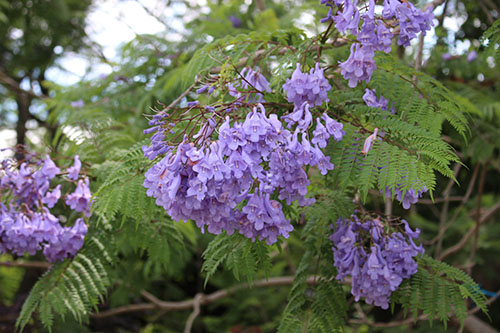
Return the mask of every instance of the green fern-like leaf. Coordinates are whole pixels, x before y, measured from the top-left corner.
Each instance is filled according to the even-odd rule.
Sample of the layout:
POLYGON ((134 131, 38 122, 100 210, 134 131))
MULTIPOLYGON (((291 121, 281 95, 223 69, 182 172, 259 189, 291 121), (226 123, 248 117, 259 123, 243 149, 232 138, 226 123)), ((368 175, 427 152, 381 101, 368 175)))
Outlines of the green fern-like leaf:
POLYGON ((110 283, 108 276, 107 269, 111 265, 110 244, 109 239, 103 240, 94 236, 86 239, 85 246, 75 258, 56 264, 39 279, 32 289, 22 308, 16 324, 22 332, 37 309, 42 324, 50 330, 53 324, 55 316, 65 317, 68 312, 79 322, 86 320, 90 313, 103 298, 110 283))
POLYGON ((466 301, 469 297, 483 312, 487 314, 487 309, 485 304, 486 298, 481 292, 479 286, 466 274, 462 271, 445 263, 433 259, 427 256, 418 259, 419 271, 408 281, 404 281, 398 290, 392 296, 394 301, 402 304, 405 313, 411 312, 416 320, 419 312, 426 314, 431 323, 434 318, 438 318, 446 325, 450 315, 454 315, 463 323, 467 316, 467 308, 466 301))
POLYGON ((490 54, 494 56, 496 62, 499 63, 500 61, 500 47, 497 47, 497 45, 500 45, 500 19, 497 19, 489 29, 485 31, 481 40, 484 44, 488 40, 486 51, 490 54))
POLYGON ((242 276, 246 277, 249 284, 251 284, 258 270, 265 271, 266 277, 271 267, 269 252, 270 247, 261 241, 253 241, 241 235, 237 234, 229 236, 225 234, 220 234, 211 241, 203 254, 204 261, 202 269, 206 274, 205 285, 223 263, 227 268, 232 270, 234 275, 238 280, 242 276))

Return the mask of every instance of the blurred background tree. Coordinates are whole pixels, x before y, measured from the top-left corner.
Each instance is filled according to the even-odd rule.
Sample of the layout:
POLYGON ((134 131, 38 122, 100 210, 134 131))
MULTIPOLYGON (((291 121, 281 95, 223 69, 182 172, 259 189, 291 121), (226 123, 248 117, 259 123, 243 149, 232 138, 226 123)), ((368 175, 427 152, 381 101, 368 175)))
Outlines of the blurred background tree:
POLYGON ((53 0, 49 1, 41 0, 1 0, 0 5, 0 33, 3 37, 0 42, 0 102, 2 106, 0 113, 0 120, 8 126, 16 125, 16 144, 25 145, 26 141, 27 121, 32 120, 39 126, 47 128, 52 136, 55 134, 55 124, 49 125, 47 121, 50 111, 42 106, 40 99, 49 97, 49 91, 45 83, 47 69, 56 64, 56 60, 71 51, 77 52, 88 45, 85 30, 85 18, 92 0, 53 0))

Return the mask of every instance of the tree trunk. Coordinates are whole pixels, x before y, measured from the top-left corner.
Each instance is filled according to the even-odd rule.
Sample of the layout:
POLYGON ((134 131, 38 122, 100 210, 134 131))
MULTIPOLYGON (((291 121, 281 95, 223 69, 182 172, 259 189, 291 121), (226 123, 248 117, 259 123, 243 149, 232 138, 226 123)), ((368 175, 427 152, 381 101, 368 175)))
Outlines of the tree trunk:
MULTIPOLYGON (((30 117, 29 113, 29 109, 31 102, 31 100, 28 94, 23 92, 19 91, 16 96, 16 100, 18 108, 18 119, 16 128, 17 144, 19 146, 24 146, 26 143, 26 131, 27 133, 26 123, 30 117)), ((16 158, 19 162, 24 159, 24 153, 21 151, 16 151, 16 158)))

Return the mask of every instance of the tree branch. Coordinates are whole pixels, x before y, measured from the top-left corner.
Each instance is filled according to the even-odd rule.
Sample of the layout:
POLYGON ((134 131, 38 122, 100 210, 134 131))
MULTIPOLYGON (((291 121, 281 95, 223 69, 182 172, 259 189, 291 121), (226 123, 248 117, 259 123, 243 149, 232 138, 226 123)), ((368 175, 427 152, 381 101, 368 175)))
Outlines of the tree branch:
POLYGON ((164 109, 161 111, 167 113, 185 97, 191 92, 199 81, 197 80, 180 95, 164 109))
POLYGON ((42 98, 47 97, 44 95, 37 95, 34 91, 30 90, 25 90, 21 88, 19 82, 18 82, 7 74, 1 67, 0 69, 0 84, 4 84, 11 91, 15 93, 23 93, 27 94, 30 98, 42 98))
POLYGON ((184 333, 190 333, 194 321, 199 314, 200 312, 200 302, 203 296, 202 292, 195 295, 194 302, 193 308, 194 307, 193 311, 189 316, 186 322, 184 333))
POLYGON ((499 202, 485 212, 481 217, 479 223, 476 223, 474 228, 472 228, 464 235, 460 241, 453 246, 444 251, 442 255, 437 260, 443 260, 450 255, 455 253, 462 249, 467 243, 470 238, 475 234, 477 228, 478 228, 488 220, 493 217, 495 213, 500 210, 500 202, 499 202))
POLYGON ((51 264, 47 262, 43 262, 33 261, 32 262, 28 261, 9 261, 5 262, 0 262, 0 266, 13 267, 31 268, 46 269, 50 268, 52 266, 51 264))
MULTIPOLYGON (((105 318, 122 314, 134 312, 158 310, 165 312, 180 310, 194 309, 196 305, 196 301, 199 301, 200 306, 206 305, 212 303, 229 296, 241 290, 247 289, 251 287, 255 288, 279 286, 285 286, 293 284, 294 278, 293 276, 285 276, 281 277, 277 277, 255 281, 253 285, 251 286, 246 283, 242 283, 226 289, 220 290, 210 294, 197 294, 198 300, 194 299, 176 302, 162 301, 146 291, 142 291, 141 294, 144 298, 148 299, 151 303, 142 303, 123 306, 98 313, 93 314, 91 318, 98 319, 105 318)), ((312 276, 307 279, 307 284, 317 284, 317 280, 315 276, 312 276)))
MULTIPOLYGON (((417 321, 427 320, 429 316, 422 314, 415 319, 412 317, 407 318, 403 320, 389 322, 387 323, 379 323, 371 321, 367 317, 362 315, 362 319, 360 320, 353 319, 348 321, 350 324, 367 325, 374 327, 386 328, 402 326, 411 324, 417 321)), ((467 312, 469 316, 465 321, 464 325, 467 325, 467 319, 473 317, 477 319, 473 314, 477 313, 480 309, 479 307, 475 307, 467 312)), ((497 295, 490 298, 485 302, 486 307, 497 300, 500 296, 500 289, 497 293, 497 295)))

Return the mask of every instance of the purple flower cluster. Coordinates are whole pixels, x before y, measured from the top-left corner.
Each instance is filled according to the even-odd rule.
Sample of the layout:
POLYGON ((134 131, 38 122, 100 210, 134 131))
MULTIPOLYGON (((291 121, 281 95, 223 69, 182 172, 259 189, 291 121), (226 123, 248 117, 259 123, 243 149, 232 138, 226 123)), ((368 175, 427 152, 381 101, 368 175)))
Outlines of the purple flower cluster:
POLYGON ((400 29, 398 45, 409 46, 412 39, 416 38, 418 33, 421 32, 425 36, 427 30, 430 30, 433 25, 432 21, 434 17, 431 6, 424 12, 418 9, 410 2, 401 2, 398 0, 384 0, 384 6, 383 15, 385 19, 390 19, 394 17, 399 21, 400 29))
MULTIPOLYGON (((318 106, 329 100, 327 93, 332 87, 324 76, 323 68, 321 70, 318 63, 311 69, 309 74, 301 72, 300 64, 298 62, 296 69, 293 73, 291 78, 287 80, 283 87, 287 94, 288 101, 294 103, 294 111, 282 118, 287 124, 290 129, 296 124, 294 136, 300 134, 304 139, 308 148, 311 145, 307 140, 308 130, 311 126, 313 122, 313 118, 309 108, 318 106)), ((320 117, 316 117, 316 124, 311 142, 315 147, 315 149, 325 148, 328 143, 329 138, 332 137, 337 141, 341 140, 345 134, 342 124, 332 119, 325 113, 320 117)), ((324 163, 320 162, 318 167, 323 175, 334 166, 328 161, 324 163)))
POLYGON ((166 123, 166 118, 168 118, 168 114, 161 113, 152 116, 154 117, 149 121, 150 128, 144 130, 144 134, 149 134, 154 133, 150 139, 151 145, 149 146, 145 145, 141 146, 145 156, 151 160, 155 159, 159 155, 165 154, 173 148, 165 144, 164 140, 166 139, 166 131, 165 127, 166 123))
POLYGON ((335 244, 332 248, 334 257, 334 265, 337 269, 337 279, 343 281, 348 276, 352 276, 352 287, 351 292, 357 302, 363 296, 367 304, 373 304, 384 309, 389 308, 389 298, 392 292, 396 290, 404 279, 409 278, 417 272, 418 266, 414 258, 419 254, 423 254, 424 250, 422 246, 417 247, 413 240, 418 238, 421 230, 412 231, 406 221, 402 220, 405 232, 397 231, 392 232, 388 227, 383 225, 380 218, 370 219, 362 222, 354 215, 349 219, 338 219, 336 231, 331 235, 330 240, 335 244))
POLYGON ((294 103, 296 107, 300 106, 307 102, 311 106, 318 106, 329 100, 327 94, 331 87, 328 81, 324 76, 324 70, 319 68, 319 63, 316 63, 315 67, 311 69, 309 74, 301 72, 300 64, 298 62, 296 69, 293 73, 291 78, 286 80, 286 82, 283 86, 283 88, 287 93, 288 101, 294 103))
POLYGON ((246 67, 240 72, 240 76, 235 83, 231 83, 227 85, 228 90, 230 95, 239 99, 245 99, 250 102, 260 102, 264 101, 262 93, 267 92, 271 92, 270 85, 266 78, 258 71, 255 71, 248 67, 246 67))
POLYGON ((388 100, 382 96, 381 95, 379 99, 376 95, 376 91, 366 88, 365 90, 365 94, 363 95, 363 99, 367 106, 380 108, 383 110, 387 110, 388 108, 388 100))
POLYGON ((374 57, 374 52, 363 47, 362 47, 357 43, 351 45, 351 52, 349 57, 346 61, 339 64, 339 66, 341 69, 341 73, 345 79, 349 81, 348 83, 349 87, 353 88, 356 87, 359 81, 364 81, 368 83, 370 80, 373 72, 376 68, 374 57))
MULTIPOLYGON (((218 234, 224 230, 230 234, 236 231, 251 239, 265 240, 267 244, 276 243, 278 235, 287 238, 293 228, 288 219, 284 216, 281 203, 273 198, 285 201, 288 205, 297 200, 302 205, 310 204, 315 200, 305 197, 308 191, 309 179, 302 167, 307 166, 317 166, 323 174, 332 169, 333 165, 320 149, 331 135, 340 140, 342 136, 342 125, 324 114, 325 125, 317 125, 312 144, 308 141, 307 132, 297 127, 293 133, 283 127, 275 114, 266 115, 264 107, 259 103, 246 117, 244 122, 235 121, 232 125, 228 116, 218 130, 218 139, 212 142, 206 141, 204 146, 198 147, 186 140, 174 150, 169 151, 164 158, 147 171, 144 183, 148 195, 156 198, 156 203, 164 208, 173 219, 178 221, 192 219, 203 230, 207 228, 208 232, 218 234)), ((312 119, 310 112, 302 110, 300 121, 304 116, 312 119)))
MULTIPOLYGON (((405 192, 399 187, 394 188, 394 195, 396 198, 402 205, 404 209, 409 209, 412 204, 416 204, 418 201, 418 199, 422 197, 423 193, 427 192, 427 189, 425 187, 421 190, 415 189, 409 189, 405 192)), ((392 191, 390 188, 386 188, 385 195, 388 199, 392 198, 392 191)))
MULTIPOLYGON (((32 255, 43 248, 43 252, 48 261, 53 262, 75 256, 83 244, 83 239, 87 232, 87 228, 82 217, 77 219, 73 227, 61 227, 58 218, 51 214, 50 210, 55 206, 61 197, 61 184, 50 190, 51 181, 62 172, 47 155, 45 161, 35 164, 35 168, 26 162, 21 164, 19 170, 13 168, 12 163, 7 160, 3 161, 0 170, 0 193, 5 200, 8 207, 0 202, 0 253, 9 251, 22 257, 26 252, 32 255)), ((83 214, 88 217, 90 215, 91 195, 88 185, 88 178, 79 180, 75 191, 66 195, 66 203, 72 209, 83 214)), ((81 164, 77 155, 73 165, 67 169, 69 179, 78 180, 81 164)))
POLYGON ((360 13, 357 0, 321 0, 321 3, 329 7, 329 14, 320 21, 324 22, 333 20, 338 31, 345 34, 349 32, 357 37, 357 42, 352 45, 349 58, 340 64, 341 72, 345 79, 349 81, 349 85, 352 89, 361 81, 369 82, 373 71, 377 68, 373 59, 375 51, 391 52, 392 38, 394 34, 384 21, 394 19, 398 21, 400 29, 398 43, 399 45, 408 46, 411 40, 415 38, 419 32, 424 33, 432 27, 433 12, 429 7, 425 13, 415 7, 411 2, 401 2, 397 0, 384 0, 383 5, 382 17, 375 17, 375 0, 369 0, 367 9, 364 13, 360 13), (333 7, 342 5, 342 9, 333 14, 333 7), (361 29, 358 28, 362 19, 361 29))

